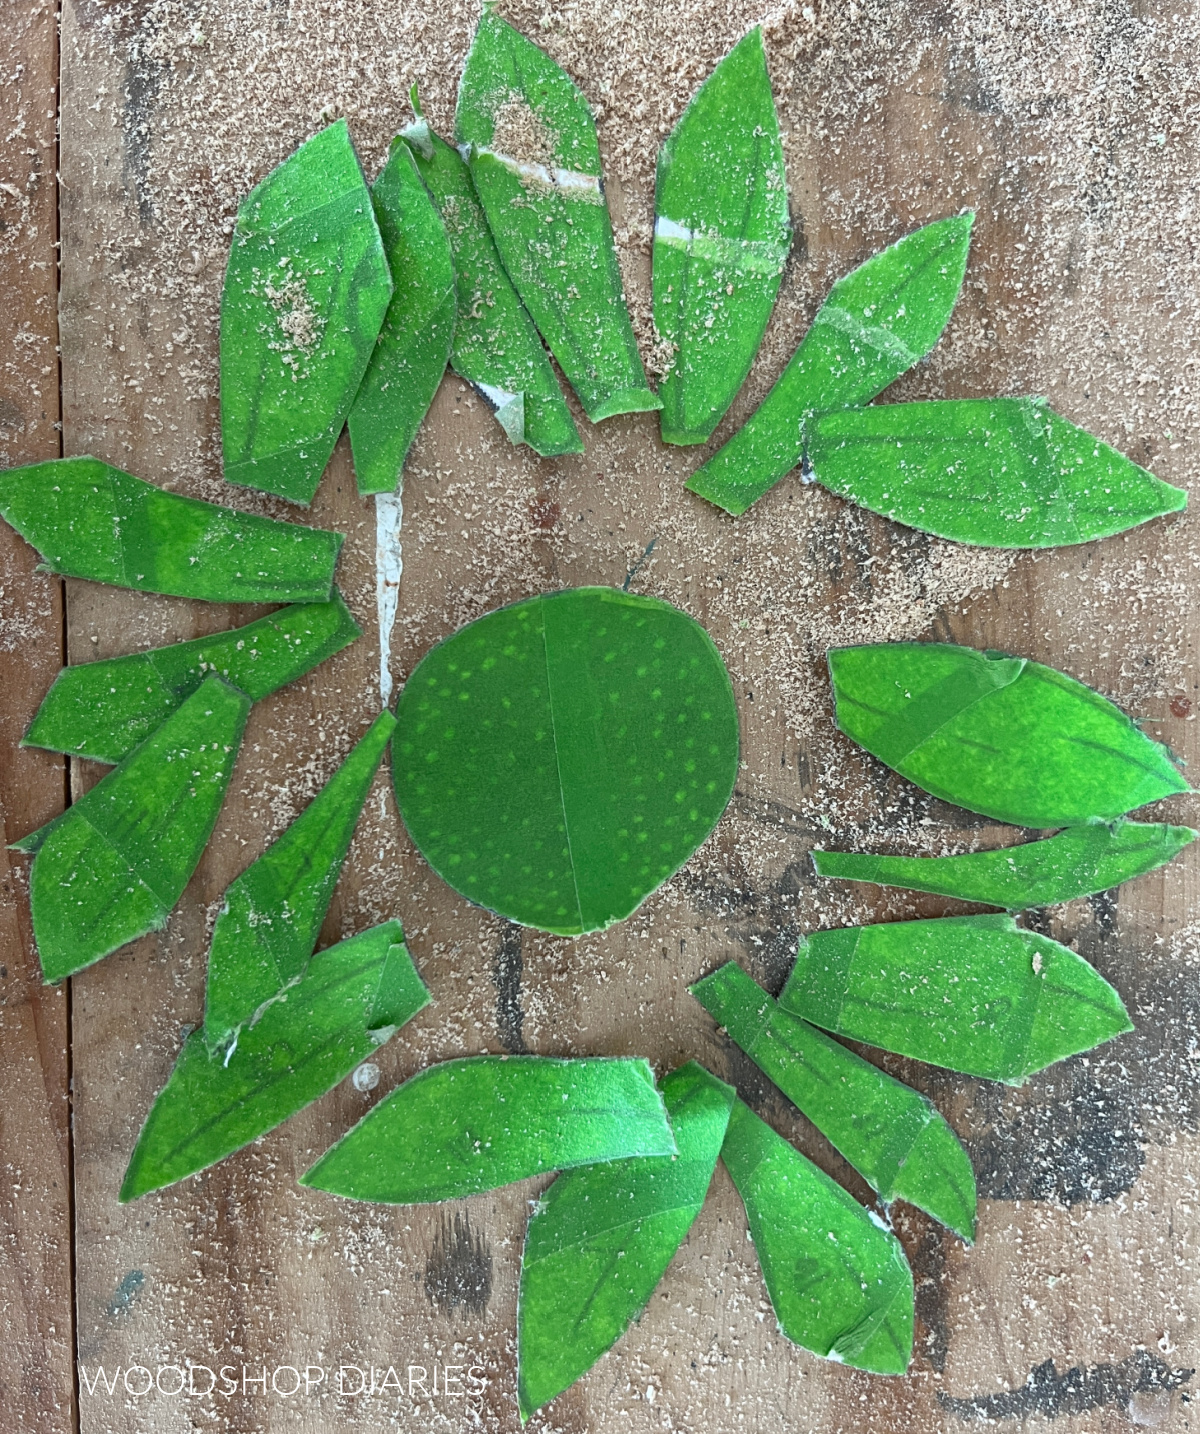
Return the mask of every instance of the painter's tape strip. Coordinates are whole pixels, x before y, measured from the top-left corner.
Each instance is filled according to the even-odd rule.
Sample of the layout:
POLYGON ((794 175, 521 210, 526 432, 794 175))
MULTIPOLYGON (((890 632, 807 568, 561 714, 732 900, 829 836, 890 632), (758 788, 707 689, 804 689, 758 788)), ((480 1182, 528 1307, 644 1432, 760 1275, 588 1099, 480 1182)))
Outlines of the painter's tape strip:
POLYGON ((519 160, 500 151, 484 146, 468 146, 459 146, 466 160, 475 157, 490 157, 521 179, 524 184, 558 191, 566 198, 587 203, 604 204, 602 177, 557 167, 552 168, 542 164, 519 160))
POLYGON ((656 220, 654 233, 656 242, 687 251, 690 257, 699 258, 716 267, 775 277, 782 271, 790 246, 790 236, 779 240, 755 240, 726 237, 711 231, 697 231, 665 216, 659 216, 656 220))

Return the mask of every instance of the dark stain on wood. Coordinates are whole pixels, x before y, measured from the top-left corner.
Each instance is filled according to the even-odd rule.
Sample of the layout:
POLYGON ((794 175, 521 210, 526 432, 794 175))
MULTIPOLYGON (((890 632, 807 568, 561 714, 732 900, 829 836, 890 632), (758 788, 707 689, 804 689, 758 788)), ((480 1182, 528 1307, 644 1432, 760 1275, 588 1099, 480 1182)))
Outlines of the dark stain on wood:
POLYGON ((1033 1368, 1024 1387, 970 1398, 956 1398, 939 1391, 938 1400, 942 1407, 965 1421, 991 1422, 1027 1418, 1036 1414, 1051 1419, 1084 1413, 1106 1405, 1128 1406, 1134 1395, 1168 1393, 1188 1382, 1195 1371, 1191 1369, 1172 1369, 1163 1360, 1140 1349, 1117 1364, 1106 1363, 1093 1366, 1075 1366, 1059 1375, 1052 1358, 1033 1368))
POLYGON ((496 989, 496 1021, 499 1038, 505 1049, 511 1054, 522 1054, 528 1051, 523 1035, 524 1014, 521 1005, 521 982, 523 970, 522 941, 522 928, 515 923, 507 923, 492 965, 492 979, 496 989))
POLYGON ((441 1227, 435 1235, 432 1249, 427 1260, 424 1279, 425 1292, 430 1304, 450 1316, 458 1307, 475 1317, 485 1313, 492 1290, 492 1256, 483 1236, 473 1231, 466 1212, 456 1212, 452 1219, 443 1216, 441 1227))

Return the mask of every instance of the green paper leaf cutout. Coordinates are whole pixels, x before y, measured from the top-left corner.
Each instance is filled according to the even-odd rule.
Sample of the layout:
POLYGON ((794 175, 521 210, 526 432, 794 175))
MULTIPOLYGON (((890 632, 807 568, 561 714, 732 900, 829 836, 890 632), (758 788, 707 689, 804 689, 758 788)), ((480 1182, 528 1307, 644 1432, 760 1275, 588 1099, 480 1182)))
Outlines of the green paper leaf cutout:
POLYGON ((903 776, 939 798, 1000 821, 1033 828, 1055 828, 1096 821, 1110 821, 1156 800, 1190 790, 1162 745, 1151 740, 1113 704, 1078 681, 1039 663, 949 644, 891 643, 831 650, 828 655, 839 729, 903 776))
POLYGON ((200 1030, 189 1034, 171 1076, 150 1111, 128 1165, 119 1196, 123 1204, 211 1166, 272 1129, 335 1086, 430 1001, 429 995, 410 958, 399 922, 390 921, 314 955, 301 979, 279 1000, 268 1005, 259 1021, 243 1031, 232 1057, 210 1052, 200 1030), (378 1001, 386 986, 386 1006, 378 1001))
POLYGON ((959 1072, 1016 1085, 1058 1060, 1077 1054, 1133 1029, 1118 993, 1082 957, 1051 939, 1019 928, 1008 914, 899 922, 816 932, 800 941, 796 964, 780 997, 781 1007, 829 1031, 959 1072))
POLYGON ((970 1242, 974 1237, 976 1190, 971 1162, 956 1135, 929 1100, 861 1058, 803 1020, 783 1009, 732 960, 689 990, 734 1041, 858 1171, 887 1204, 900 1198, 920 1208, 970 1242))
POLYGON ((788 1339, 815 1354, 878 1374, 904 1374, 911 1355, 914 1314, 913 1277, 898 1240, 837 1184, 760 1119, 740 1099, 734 1102, 721 1155, 745 1206, 751 1234, 780 1330, 788 1339))
POLYGON ((300 1184, 356 1199, 402 1204, 430 1202, 462 1197, 556 1170, 638 1156, 670 1156, 677 1150, 649 1064, 643 1059, 599 1058, 568 1060, 539 1057, 476 1056, 445 1062, 418 1073, 376 1106, 300 1178, 300 1184))
POLYGON ((450 363, 455 372, 472 384, 487 402, 512 443, 526 443, 543 457, 582 452, 583 445, 538 333, 503 266, 467 166, 458 151, 431 131, 422 118, 404 132, 414 159, 440 213, 454 257, 457 301, 457 315, 450 363))
POLYGON ((99 783, 54 820, 16 845, 36 854, 29 882, 34 932, 45 980, 52 983, 73 974, 148 932, 161 929, 194 872, 216 822, 237 754, 251 701, 217 675, 210 675, 188 699, 99 783))
POLYGON ((1118 533, 1186 506, 1187 493, 1164 482, 1034 399, 986 399, 894 404, 839 410, 814 416, 806 426, 806 458, 815 479, 840 496, 902 524, 962 543, 999 547, 1038 548, 1077 544, 1118 533))
POLYGON ((557 63, 487 7, 483 11, 460 83, 456 121, 457 141, 468 147, 471 175, 503 263, 520 297, 593 423, 621 413, 658 410, 662 404, 647 384, 625 302, 602 179, 595 124, 586 99, 557 63))
POLYGON ((564 936, 600 929, 624 918, 685 862, 710 833, 727 805, 738 766, 738 725, 730 679, 711 639, 698 623, 663 601, 605 588, 581 588, 529 599, 483 616, 434 648, 415 668, 398 702, 392 769, 398 804, 408 832, 433 869, 460 894, 512 920, 564 936))
POLYGON ((522 1421, 581 1377, 615 1343, 644 1308, 702 1207, 723 1141, 735 1091, 691 1061, 664 1079, 662 1094, 679 1155, 616 1160, 563 1172, 547 1189, 529 1223, 523 1255, 518 1311, 518 1396, 522 1421))
POLYGON ((1112 825, 1097 823, 1068 828, 1051 838, 1002 849, 947 857, 902 857, 820 851, 812 853, 818 875, 929 892, 1015 911, 1055 904, 1109 889, 1164 865, 1198 836, 1191 828, 1118 821, 1112 825))
POLYGON ((932 349, 947 324, 964 276, 973 216, 969 213, 934 222, 898 241, 835 283, 802 342, 767 397, 745 425, 689 479, 685 487, 736 516, 742 514, 802 459, 807 418, 814 412, 863 404, 876 396, 932 349))
POLYGON ((337 589, 331 602, 294 605, 241 628, 132 655, 67 667, 59 673, 21 743, 108 763, 118 763, 165 720, 208 674, 215 671, 255 702, 301 676, 362 635, 337 589))
POLYGON ((392 278, 368 190, 343 119, 310 138, 248 194, 239 207, 222 294, 220 328, 221 419, 226 480, 306 504, 311 501, 369 363, 392 296, 392 278))
POLYGON ((245 513, 170 492, 90 457, 73 457, 0 472, 0 514, 41 554, 48 571, 141 591, 224 603, 323 602, 330 600, 342 535, 245 513))
POLYGON ((399 137, 392 143, 388 161, 371 188, 371 196, 395 288, 372 356, 347 419, 359 494, 396 491, 408 450, 433 399, 449 358, 454 334, 456 306, 454 262, 444 226, 417 171, 407 145, 399 137))
POLYGON ((760 31, 756 26, 733 48, 699 89, 660 152, 657 173, 653 276, 654 322, 659 336, 676 348, 673 365, 660 384, 662 437, 665 442, 683 444, 706 442, 740 388, 757 352, 777 294, 791 239, 784 158, 760 31))
POLYGON ((213 928, 208 960, 204 1039, 211 1050, 226 1050, 246 1022, 254 1023, 263 1007, 303 973, 315 945, 363 805, 396 722, 390 713, 382 712, 321 791, 280 837, 226 889, 224 904, 213 928))

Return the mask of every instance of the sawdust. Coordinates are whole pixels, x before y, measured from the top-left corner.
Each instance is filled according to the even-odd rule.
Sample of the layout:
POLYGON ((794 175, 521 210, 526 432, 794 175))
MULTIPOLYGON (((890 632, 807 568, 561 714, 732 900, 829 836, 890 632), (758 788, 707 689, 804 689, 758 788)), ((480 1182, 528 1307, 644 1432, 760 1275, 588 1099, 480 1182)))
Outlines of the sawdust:
POLYGON ((558 136, 532 108, 519 92, 511 91, 495 110, 491 148, 522 165, 536 165, 552 170, 557 162, 558 136))
MULTIPOLYGON (((1166 703, 1191 685, 1190 624, 1198 561, 1191 519, 1156 524, 1127 538, 1030 559, 932 541, 851 508, 793 473, 736 523, 684 492, 684 480, 710 450, 665 450, 648 415, 582 426, 588 453, 551 463, 511 446, 468 385, 446 378, 405 474, 404 566, 392 672, 400 682, 434 641, 495 605, 568 584, 598 581, 667 597, 706 624, 730 666, 743 722, 743 766, 731 812, 691 863, 623 926, 572 943, 506 928, 449 893, 410 849, 383 773, 371 792, 322 941, 399 914, 436 1003, 374 1057, 384 1074, 370 1097, 346 1085, 252 1150, 158 1201, 153 1220, 112 1206, 123 1154, 202 1002, 206 904, 305 805, 364 729, 376 704, 373 511, 356 497, 343 444, 310 518, 348 533, 338 579, 367 637, 252 713, 234 790, 200 875, 168 931, 80 979, 75 1013, 81 1336, 130 1349, 103 1314, 127 1267, 151 1269, 142 1326, 164 1355, 188 1340, 266 1354, 298 1326, 331 1350, 352 1338, 381 1358, 393 1330, 427 1363, 456 1349, 424 1293, 425 1260, 441 1229, 436 1213, 347 1206, 296 1190, 291 1179, 378 1096, 430 1061, 504 1045, 506 1030, 542 1054, 650 1054, 660 1070, 693 1055, 743 1080, 685 985, 733 954, 765 982, 781 979, 801 929, 943 909, 922 899, 815 881, 806 854, 815 845, 948 853, 1011 839, 909 789, 835 733, 823 657, 830 644, 928 636, 1010 648, 1066 668, 1124 702, 1173 743, 1192 739, 1166 703), (501 1022, 497 951, 519 975, 501 1022)), ((1197 454, 1194 335, 1200 322, 1200 261, 1192 242, 1200 117, 1185 58, 1200 50, 1196 13, 969 1, 756 6, 748 0, 518 2, 502 12, 564 65, 594 105, 619 256, 644 358, 660 365, 648 297, 655 150, 720 55, 761 18, 782 123, 795 242, 763 350, 716 441, 741 422, 778 375, 836 276, 920 223, 971 206, 979 215, 963 299, 941 344, 887 398, 1036 392, 1171 482, 1185 482, 1197 454)), ((238 199, 316 128, 344 114, 369 173, 410 116, 404 96, 416 80, 433 127, 451 137, 455 91, 479 5, 458 0, 431 10, 350 0, 146 0, 83 4, 64 12, 65 128, 63 325, 70 452, 86 449, 196 495, 294 519, 286 504, 223 484, 220 470, 216 338, 220 285, 238 199)), ((944 1359, 885 1389, 805 1359, 776 1338, 735 1196, 721 1175, 710 1204, 644 1320, 547 1422, 561 1428, 713 1428, 939 1428, 944 1359)), ((1006 1204, 971 1257, 906 1233, 953 1357, 954 1392, 1021 1383, 1041 1352, 1024 1337, 1021 1275, 1007 1255, 1006 1204)), ((468 1338, 492 1381, 475 1427, 515 1428, 511 1335, 525 1203, 538 1189, 527 1185, 471 1203, 471 1224, 490 1238, 494 1296, 468 1338)), ((74 605, 72 643, 145 644, 176 614, 163 603, 105 593, 74 605)), ((1115 1207, 1088 1286, 1113 1291, 1127 1278, 1129 1247, 1159 1238, 1152 1212, 1115 1207)), ((1130 1341, 1155 1342, 1157 1311, 1140 1308, 1090 1332, 1079 1360, 1124 1359, 1130 1341)), ((771 1120, 841 1180, 853 1175, 782 1102, 771 1120)), ((1120 899, 1123 939, 1157 928, 1153 888, 1120 899)), ((1200 1329, 1191 1292, 1173 1360, 1198 1362, 1200 1329)), ((1157 958, 1195 962, 1194 924, 1157 958)), ((354 1411, 331 1406, 305 1427, 356 1427, 354 1411)), ((426 1406, 421 1427, 463 1429, 473 1421, 426 1406)), ((936 1089, 952 1113, 961 1085, 936 1089)), ((1055 1330, 1076 1327, 1060 1303, 1055 1330)))

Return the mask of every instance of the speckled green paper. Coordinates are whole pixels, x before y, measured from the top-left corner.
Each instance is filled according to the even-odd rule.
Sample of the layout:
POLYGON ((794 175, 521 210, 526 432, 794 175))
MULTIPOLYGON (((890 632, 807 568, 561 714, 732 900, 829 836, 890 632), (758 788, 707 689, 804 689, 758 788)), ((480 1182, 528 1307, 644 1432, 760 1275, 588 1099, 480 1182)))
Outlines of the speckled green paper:
POLYGON ((815 479, 839 495, 907 526, 964 543, 996 547, 1039 548, 1076 544, 1115 534, 1186 506, 1187 493, 1164 482, 1048 408, 1043 400, 1023 398, 884 404, 814 415, 805 428, 805 454, 815 479))
POLYGON ((781 1007, 827 1030, 889 1050, 972 1075, 1017 1084, 1056 1061, 1084 1051, 1133 1028, 1119 995, 1087 962, 1066 947, 1040 934, 1018 928, 1009 915, 991 915, 902 922, 819 931, 801 940, 794 968, 780 997, 781 1007))
POLYGON ((949 644, 891 643, 831 650, 828 655, 839 728, 889 766, 936 797, 1001 821, 1037 829, 1113 820, 1148 803, 1190 790, 1163 747, 1149 738, 1112 703, 1074 679, 1036 662, 949 644))
POLYGON ((538 332, 505 271, 466 164, 456 149, 434 134, 422 118, 404 132, 416 164, 439 209, 454 256, 456 276, 457 315, 450 363, 455 372, 475 386, 495 413, 496 418, 513 444, 526 443, 543 457, 583 451, 583 445, 538 332))
POLYGON ((213 930, 208 959, 204 1038, 210 1048, 224 1050, 262 1006, 302 973, 313 951, 364 802, 395 724, 390 712, 378 717, 325 786, 275 842, 230 885, 213 930))
POLYGON ((456 301, 453 257, 442 221, 417 171, 407 145, 399 138, 393 141, 387 163, 372 186, 371 195, 394 284, 393 295, 369 363, 347 419, 359 493, 394 492, 400 483, 406 455, 439 385, 450 354, 455 325, 456 301))
POLYGON ((142 591, 219 602, 287 603, 330 600, 342 535, 320 529, 277 521, 175 494, 90 457, 73 457, 0 472, 0 514, 42 555, 49 571, 142 591))
POLYGON ((60 816, 16 845, 35 854, 29 885, 33 927, 45 979, 52 983, 89 965, 145 933, 162 928, 197 866, 218 817, 237 754, 251 701, 217 675, 211 675, 140 746, 60 816))
POLYGON ((867 403, 926 354, 939 339, 956 301, 965 271, 973 215, 967 214, 944 219, 921 228, 875 256, 835 283, 804 339, 769 394, 747 423, 689 479, 687 488, 732 513, 739 516, 802 459, 806 421, 814 412, 867 403))
POLYGON ((21 744, 45 748, 108 763, 117 763, 167 718, 210 672, 217 672, 255 702, 302 675, 362 635, 339 593, 328 603, 296 604, 241 628, 137 654, 63 668, 37 712, 21 744))
POLYGON ((187 1037, 171 1076, 148 1115, 126 1171, 119 1198, 124 1202, 171 1184, 212 1165, 272 1129, 333 1087, 431 999, 412 963, 398 922, 390 921, 314 955, 301 978, 287 993, 287 999, 271 1003, 257 1022, 241 1032, 236 1051, 210 1053, 200 1030, 187 1037))
POLYGON ((229 482, 261 489, 304 505, 310 502, 360 386, 392 296, 392 279, 369 193, 343 119, 310 138, 248 194, 239 207, 222 294, 220 347, 221 413, 225 474, 229 482))
POLYGON ((672 444, 700 443, 708 439, 745 379, 760 344, 778 290, 791 239, 784 158, 760 31, 756 26, 731 50, 699 89, 660 151, 657 174, 653 275, 654 320, 659 337, 675 346, 671 367, 660 382, 662 438, 672 444))
POLYGON ((898 1239, 871 1218, 853 1198, 738 1100, 734 1103, 721 1156, 745 1205, 749 1226, 780 1330, 787 1338, 818 1355, 876 1373, 904 1374, 911 1356, 914 1316, 913 1278, 898 1239))
POLYGON ((548 1188, 530 1220, 523 1253, 518 1310, 518 1395, 522 1421, 586 1373, 644 1308, 703 1205, 722 1144, 735 1092, 693 1061, 666 1076, 661 1091, 679 1155, 616 1160, 564 1172, 548 1188))
POLYGON ((713 1018, 888 1203, 900 1198, 921 1208, 970 1242, 974 1236, 976 1189, 970 1160, 954 1133, 929 1100, 782 1008, 733 961, 689 988, 713 1018))
POLYGON ((382 1101, 300 1178, 303 1185, 358 1199, 403 1204, 458 1198, 553 1170, 638 1156, 671 1156, 677 1150, 652 1072, 646 1060, 479 1056, 449 1061, 424 1069, 382 1101))
POLYGON ((398 703, 392 770, 400 812, 413 839, 434 870, 467 898, 521 923, 563 935, 599 929, 627 916, 692 854, 719 819, 731 794, 738 763, 737 716, 729 677, 711 639, 695 621, 664 602, 607 588, 581 588, 527 600, 481 618, 435 648, 415 668, 398 703))
POLYGON ((1055 904, 1109 889, 1166 864, 1198 835, 1190 828, 1119 821, 1069 827, 1052 838, 1001 849, 946 857, 877 856, 863 853, 813 851, 817 875, 924 891, 1012 910, 1055 904))
POLYGON ((485 7, 461 79, 456 117, 456 140, 468 146, 471 174, 502 260, 518 293, 593 423, 621 413, 660 409, 662 403, 648 386, 625 303, 602 178, 594 119, 584 96, 552 58, 520 34, 490 7, 485 7), (506 154, 504 110, 513 105, 524 108, 528 129, 542 137, 536 153, 506 154))

